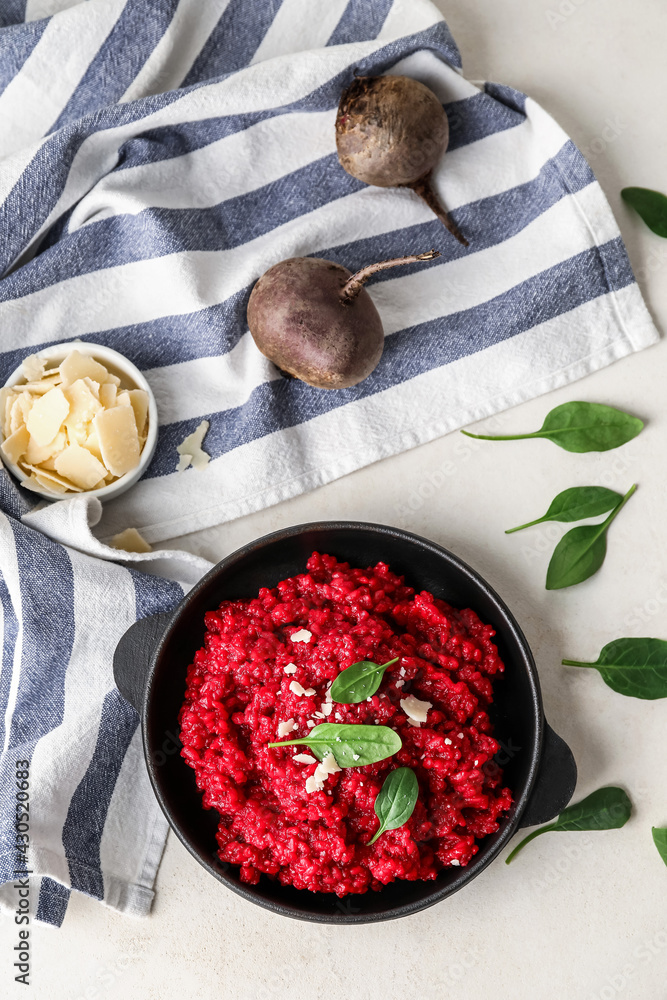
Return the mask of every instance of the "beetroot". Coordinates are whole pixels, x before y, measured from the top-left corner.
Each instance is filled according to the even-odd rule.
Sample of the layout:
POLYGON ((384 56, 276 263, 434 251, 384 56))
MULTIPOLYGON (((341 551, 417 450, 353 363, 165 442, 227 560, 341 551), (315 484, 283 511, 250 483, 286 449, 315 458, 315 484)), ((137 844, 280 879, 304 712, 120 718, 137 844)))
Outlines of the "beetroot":
POLYGON ((384 187, 408 187, 421 197, 452 234, 465 246, 469 245, 441 204, 431 185, 432 170, 448 148, 449 126, 446 113, 437 97, 429 88, 415 80, 404 76, 356 77, 342 95, 336 120, 336 140, 339 162, 348 173, 367 184, 384 187))
POLYGON ((247 309, 248 326, 259 350, 282 370, 315 387, 327 389, 345 388, 356 384, 368 376, 378 364, 383 350, 384 334, 381 319, 369 294, 363 286, 370 276, 380 270, 404 264, 430 260, 440 256, 437 250, 397 258, 370 265, 353 274, 343 266, 321 258, 297 257, 284 260, 269 268, 253 287, 247 309))

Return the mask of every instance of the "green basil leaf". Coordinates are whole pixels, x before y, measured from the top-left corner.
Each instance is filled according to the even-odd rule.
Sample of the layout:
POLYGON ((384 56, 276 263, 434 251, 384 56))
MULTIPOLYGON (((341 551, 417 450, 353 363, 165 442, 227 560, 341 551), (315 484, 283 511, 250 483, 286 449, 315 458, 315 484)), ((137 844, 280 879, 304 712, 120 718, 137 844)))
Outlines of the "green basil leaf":
POLYGON ((651 230, 661 237, 667 238, 667 197, 663 194, 650 189, 638 187, 627 187, 620 192, 624 201, 636 211, 651 230))
POLYGON ((571 488, 559 493, 552 502, 546 513, 541 517, 506 531, 505 533, 513 533, 522 529, 548 521, 567 522, 578 521, 605 513, 615 508, 622 501, 622 495, 605 487, 585 486, 571 488))
POLYGON ((536 432, 512 435, 479 435, 466 431, 462 431, 466 436, 482 440, 516 440, 534 438, 545 438, 570 452, 581 453, 593 451, 605 451, 621 446, 638 435, 644 426, 641 420, 615 408, 601 404, 573 401, 558 406, 548 413, 541 429, 536 432))
POLYGON ((610 786, 596 790, 578 803, 567 807, 558 817, 553 825, 553 829, 559 831, 572 831, 613 829, 622 827, 630 817, 632 805, 627 793, 621 788, 610 786))
POLYGON ((580 667, 590 667, 598 669, 605 683, 616 692, 632 697, 650 700, 667 697, 667 641, 654 638, 641 638, 620 638, 609 643, 603 648, 596 662, 585 662, 569 660, 562 660, 564 665, 580 667))
POLYGON ((652 827, 652 835, 654 843, 664 863, 667 865, 667 828, 662 828, 652 827))
POLYGON ((389 727, 374 725, 322 723, 312 729, 308 736, 286 741, 269 743, 268 747, 281 747, 291 745, 307 745, 321 762, 328 753, 332 753, 340 767, 359 767, 377 762, 393 755, 401 749, 402 742, 398 733, 389 727))
POLYGON ((342 671, 335 679, 330 690, 331 697, 334 702, 345 704, 352 704, 359 703, 376 693, 382 681, 386 667, 398 661, 398 656, 383 664, 378 664, 372 661, 358 661, 342 671))
POLYGON ((522 840, 506 859, 506 865, 510 863, 524 846, 538 836, 550 831, 567 832, 575 831, 616 829, 622 827, 630 817, 632 805, 627 793, 621 788, 610 786, 595 791, 575 805, 569 806, 551 823, 534 831, 522 840))
POLYGON ((374 808, 381 825, 367 846, 372 845, 385 831, 396 829, 404 825, 413 813, 419 792, 418 780, 413 770, 407 767, 401 767, 392 771, 385 780, 376 798, 374 808))
POLYGON ((606 555, 606 534, 612 522, 636 489, 635 483, 603 523, 596 525, 577 526, 566 533, 556 546, 547 570, 546 590, 560 589, 575 585, 588 579, 601 567, 606 555))

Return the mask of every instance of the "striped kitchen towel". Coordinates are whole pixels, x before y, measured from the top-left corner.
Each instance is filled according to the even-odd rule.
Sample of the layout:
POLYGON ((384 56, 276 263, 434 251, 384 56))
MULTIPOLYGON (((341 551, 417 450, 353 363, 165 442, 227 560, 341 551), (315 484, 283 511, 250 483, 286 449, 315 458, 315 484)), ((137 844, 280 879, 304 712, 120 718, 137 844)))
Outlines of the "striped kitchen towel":
POLYGON ((0 910, 20 917, 22 908, 42 922, 61 924, 73 888, 120 910, 139 915, 147 913, 154 895, 153 886, 168 827, 151 789, 144 762, 137 713, 123 699, 113 683, 112 658, 116 643, 135 619, 174 607, 192 583, 211 567, 205 560, 183 552, 122 553, 127 565, 116 565, 120 553, 101 544, 89 530, 102 513, 98 500, 85 496, 30 512, 4 470, 0 474, 0 617, 2 624, 0 687, 0 910), (161 577, 140 570, 147 568, 161 572, 161 577))
POLYGON ((587 162, 557 124, 531 98, 499 84, 473 85, 463 77, 458 50, 441 15, 428 0, 87 0, 4 0, 0 34, 0 376, 3 380, 29 351, 76 337, 117 348, 143 369, 156 394, 161 422, 156 454, 141 483, 104 509, 101 538, 134 524, 153 542, 253 512, 564 384, 655 342, 657 334, 633 277, 617 225, 587 162), (442 252, 434 263, 377 274, 369 290, 382 316, 387 336, 384 357, 370 377, 350 390, 322 391, 283 377, 257 350, 246 327, 246 306, 252 285, 266 268, 285 257, 316 254, 356 269, 366 263, 432 247, 442 252), (432 87, 451 117, 451 144, 435 173, 435 185, 471 245, 463 249, 410 190, 368 188, 342 170, 335 154, 334 121, 340 94, 355 74, 407 73, 432 87), (176 446, 205 418, 210 424, 204 447, 213 459, 207 469, 178 472, 176 446))
MULTIPOLYGON (((157 396, 160 424, 157 452, 141 483, 106 508, 95 531, 102 539, 132 524, 150 541, 161 540, 262 508, 576 379, 657 340, 611 212, 584 158, 553 120, 532 100, 502 85, 474 86, 462 76, 459 53, 443 19, 426 0, 6 0, 0 8, 0 380, 43 345, 79 338, 112 346, 143 368, 157 396), (251 286, 266 268, 284 257, 313 254, 351 267, 434 246, 442 256, 427 266, 378 274, 370 287, 388 335, 382 362, 369 378, 352 389, 325 392, 284 377, 255 349, 244 320, 251 286), (340 93, 356 74, 407 73, 432 87, 450 114, 451 145, 435 174, 435 185, 471 245, 464 250, 409 190, 368 188, 341 170, 335 153, 334 122, 340 93), (177 445, 204 419, 211 423, 204 444, 213 459, 205 470, 177 473, 177 445)), ((2 624, 0 691, 0 906, 15 912, 19 899, 13 882, 22 851, 15 806, 29 781, 29 860, 37 916, 59 923, 72 887, 128 912, 146 913, 166 831, 143 766, 136 717, 112 685, 111 658, 118 637, 134 619, 172 606, 208 564, 183 554, 159 554, 158 577, 137 569, 152 556, 128 557, 129 569, 89 531, 101 514, 99 502, 82 496, 29 510, 36 498, 21 496, 4 471, 0 476, 0 616, 2 624)))

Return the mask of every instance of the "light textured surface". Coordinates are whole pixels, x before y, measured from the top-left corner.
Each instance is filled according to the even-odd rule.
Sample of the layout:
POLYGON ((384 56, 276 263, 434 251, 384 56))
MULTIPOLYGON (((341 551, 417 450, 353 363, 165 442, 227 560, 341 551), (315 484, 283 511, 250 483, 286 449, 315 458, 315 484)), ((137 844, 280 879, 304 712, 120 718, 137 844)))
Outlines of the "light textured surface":
MULTIPOLYGON (((667 825, 667 767, 664 748, 667 702, 641 703, 613 694, 596 674, 559 667, 561 656, 593 658, 605 642, 622 634, 667 636, 667 529, 664 525, 666 423, 664 404, 665 342, 570 387, 519 407, 484 425, 507 431, 536 429, 549 408, 574 397, 616 404, 646 417, 650 425, 635 443, 600 456, 571 456, 544 442, 474 443, 455 434, 371 467, 296 500, 183 540, 183 545, 214 560, 254 537, 288 524, 323 518, 359 518, 404 526, 444 544, 477 568, 508 601, 526 632, 538 661, 548 719, 573 747, 581 771, 577 797, 611 781, 627 787, 637 807, 631 820, 620 832, 548 835, 529 847, 510 869, 498 861, 464 892, 415 917, 391 923, 340 930, 289 922, 244 902, 217 885, 170 836, 158 880, 158 897, 151 918, 132 921, 77 895, 60 930, 33 926, 33 996, 55 1000, 78 998, 269 1000, 294 996, 333 1000, 390 998, 533 1000, 537 998, 660 1000, 667 996, 667 872, 651 842, 650 825, 667 825), (568 592, 547 593, 542 587, 550 550, 562 529, 544 526, 506 537, 502 529, 539 515, 559 489, 598 482, 625 491, 636 480, 640 488, 612 529, 608 558, 598 577, 568 592)), ((515 0, 510 4, 489 0, 439 2, 462 51, 466 76, 508 83, 536 97, 585 151, 614 208, 649 306, 662 330, 667 322, 667 246, 623 209, 617 192, 626 184, 665 188, 664 43, 667 15, 662 0, 644 0, 640 11, 619 0, 515 0)), ((0 923, 0 994, 10 997, 24 995, 10 984, 14 926, 0 923)))

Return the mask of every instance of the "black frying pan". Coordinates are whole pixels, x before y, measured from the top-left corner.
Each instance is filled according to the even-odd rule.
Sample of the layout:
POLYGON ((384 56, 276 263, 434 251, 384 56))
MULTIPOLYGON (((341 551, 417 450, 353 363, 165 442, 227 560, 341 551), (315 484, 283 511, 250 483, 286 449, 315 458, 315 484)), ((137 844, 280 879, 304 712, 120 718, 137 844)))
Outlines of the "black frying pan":
POLYGON ((114 674, 119 690, 141 715, 145 756, 153 788, 170 825, 187 849, 215 878, 246 899, 280 914, 306 920, 335 923, 359 923, 390 919, 417 912, 463 888, 495 858, 519 828, 549 821, 566 806, 575 788, 576 766, 570 749, 545 721, 536 667, 524 635, 506 605, 481 577, 453 554, 426 539, 392 527, 352 522, 321 522, 290 527, 250 543, 222 560, 189 592, 173 612, 148 617, 134 624, 121 639, 114 656, 114 674), (184 697, 186 669, 205 640, 204 613, 217 607, 222 600, 255 597, 260 586, 272 587, 285 578, 305 570, 306 561, 315 549, 364 568, 383 560, 413 588, 427 590, 458 608, 470 607, 497 630, 495 640, 507 670, 494 684, 495 700, 492 709, 495 736, 502 746, 496 759, 514 796, 514 805, 497 832, 481 841, 479 852, 467 867, 443 870, 433 882, 396 881, 380 890, 338 899, 335 895, 294 889, 262 876, 257 886, 240 883, 236 868, 217 860, 215 834, 219 818, 214 810, 204 810, 192 771, 180 757, 178 714, 184 697))

